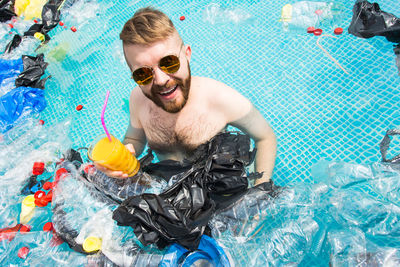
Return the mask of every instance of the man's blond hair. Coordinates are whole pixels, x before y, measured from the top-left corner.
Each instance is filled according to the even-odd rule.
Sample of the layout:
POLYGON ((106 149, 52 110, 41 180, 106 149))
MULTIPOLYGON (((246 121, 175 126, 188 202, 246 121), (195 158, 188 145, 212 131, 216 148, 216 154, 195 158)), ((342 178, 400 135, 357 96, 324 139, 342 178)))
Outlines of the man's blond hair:
POLYGON ((151 7, 145 7, 135 12, 134 16, 126 22, 120 34, 120 38, 123 42, 124 45, 130 44, 133 45, 149 45, 158 41, 164 40, 171 36, 176 32, 177 32, 172 22, 167 15, 162 12, 151 7))

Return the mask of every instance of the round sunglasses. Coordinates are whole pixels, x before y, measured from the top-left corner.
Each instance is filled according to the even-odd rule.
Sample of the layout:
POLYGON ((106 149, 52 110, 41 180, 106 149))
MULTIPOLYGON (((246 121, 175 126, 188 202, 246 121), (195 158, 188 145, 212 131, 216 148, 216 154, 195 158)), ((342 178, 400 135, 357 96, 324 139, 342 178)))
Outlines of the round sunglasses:
MULTIPOLYGON (((179 56, 184 45, 182 44, 179 52, 178 55, 168 55, 160 59, 158 66, 162 71, 168 74, 172 74, 178 71, 180 67, 180 63, 179 56)), ((132 79, 139 85, 146 85, 151 83, 154 77, 154 69, 148 66, 144 66, 139 68, 132 72, 132 79)))

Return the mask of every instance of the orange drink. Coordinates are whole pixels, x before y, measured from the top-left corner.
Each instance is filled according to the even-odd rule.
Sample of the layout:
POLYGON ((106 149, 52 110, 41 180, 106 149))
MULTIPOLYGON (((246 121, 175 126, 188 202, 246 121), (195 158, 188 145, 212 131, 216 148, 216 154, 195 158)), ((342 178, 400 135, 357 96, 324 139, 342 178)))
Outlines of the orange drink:
POLYGON ((140 163, 138 161, 131 153, 118 139, 111 135, 111 143, 106 135, 102 135, 97 138, 89 148, 88 155, 91 160, 111 170, 116 171, 121 171, 126 174, 130 177, 135 175, 138 171, 140 167, 140 163))

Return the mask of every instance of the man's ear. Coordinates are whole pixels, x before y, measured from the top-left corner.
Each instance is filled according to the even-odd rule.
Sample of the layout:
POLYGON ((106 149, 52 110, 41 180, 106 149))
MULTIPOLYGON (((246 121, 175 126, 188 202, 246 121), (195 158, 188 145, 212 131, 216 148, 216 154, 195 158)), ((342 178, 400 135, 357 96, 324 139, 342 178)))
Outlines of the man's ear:
POLYGON ((185 55, 189 63, 190 61, 192 52, 191 47, 190 45, 185 45, 185 49, 184 52, 185 50, 185 55))

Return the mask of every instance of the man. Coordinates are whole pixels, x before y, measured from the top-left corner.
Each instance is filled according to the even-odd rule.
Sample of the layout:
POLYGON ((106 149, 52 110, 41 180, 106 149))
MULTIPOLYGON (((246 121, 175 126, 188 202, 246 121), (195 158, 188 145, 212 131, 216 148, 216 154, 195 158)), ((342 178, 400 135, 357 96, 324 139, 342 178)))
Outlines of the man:
MULTIPOLYGON (((138 10, 131 19, 126 22, 120 35, 123 45, 123 49, 126 61, 138 86, 132 90, 130 97, 130 122, 125 136, 124 143, 133 154, 138 155, 142 153, 147 141, 149 146, 157 155, 160 160, 169 159, 181 161, 191 153, 195 148, 204 143, 226 128, 228 124, 236 127, 248 134, 255 142, 257 149, 255 164, 255 170, 264 173, 262 177, 256 181, 256 184, 269 181, 273 171, 276 153, 276 139, 272 129, 264 118, 246 98, 230 87, 222 83, 212 79, 201 77, 192 77, 189 64, 192 52, 190 45, 185 45, 170 19, 164 13, 149 7, 138 10)), ((117 171, 113 171, 97 166, 101 170, 110 176, 118 178, 126 178, 127 174, 117 171)))

